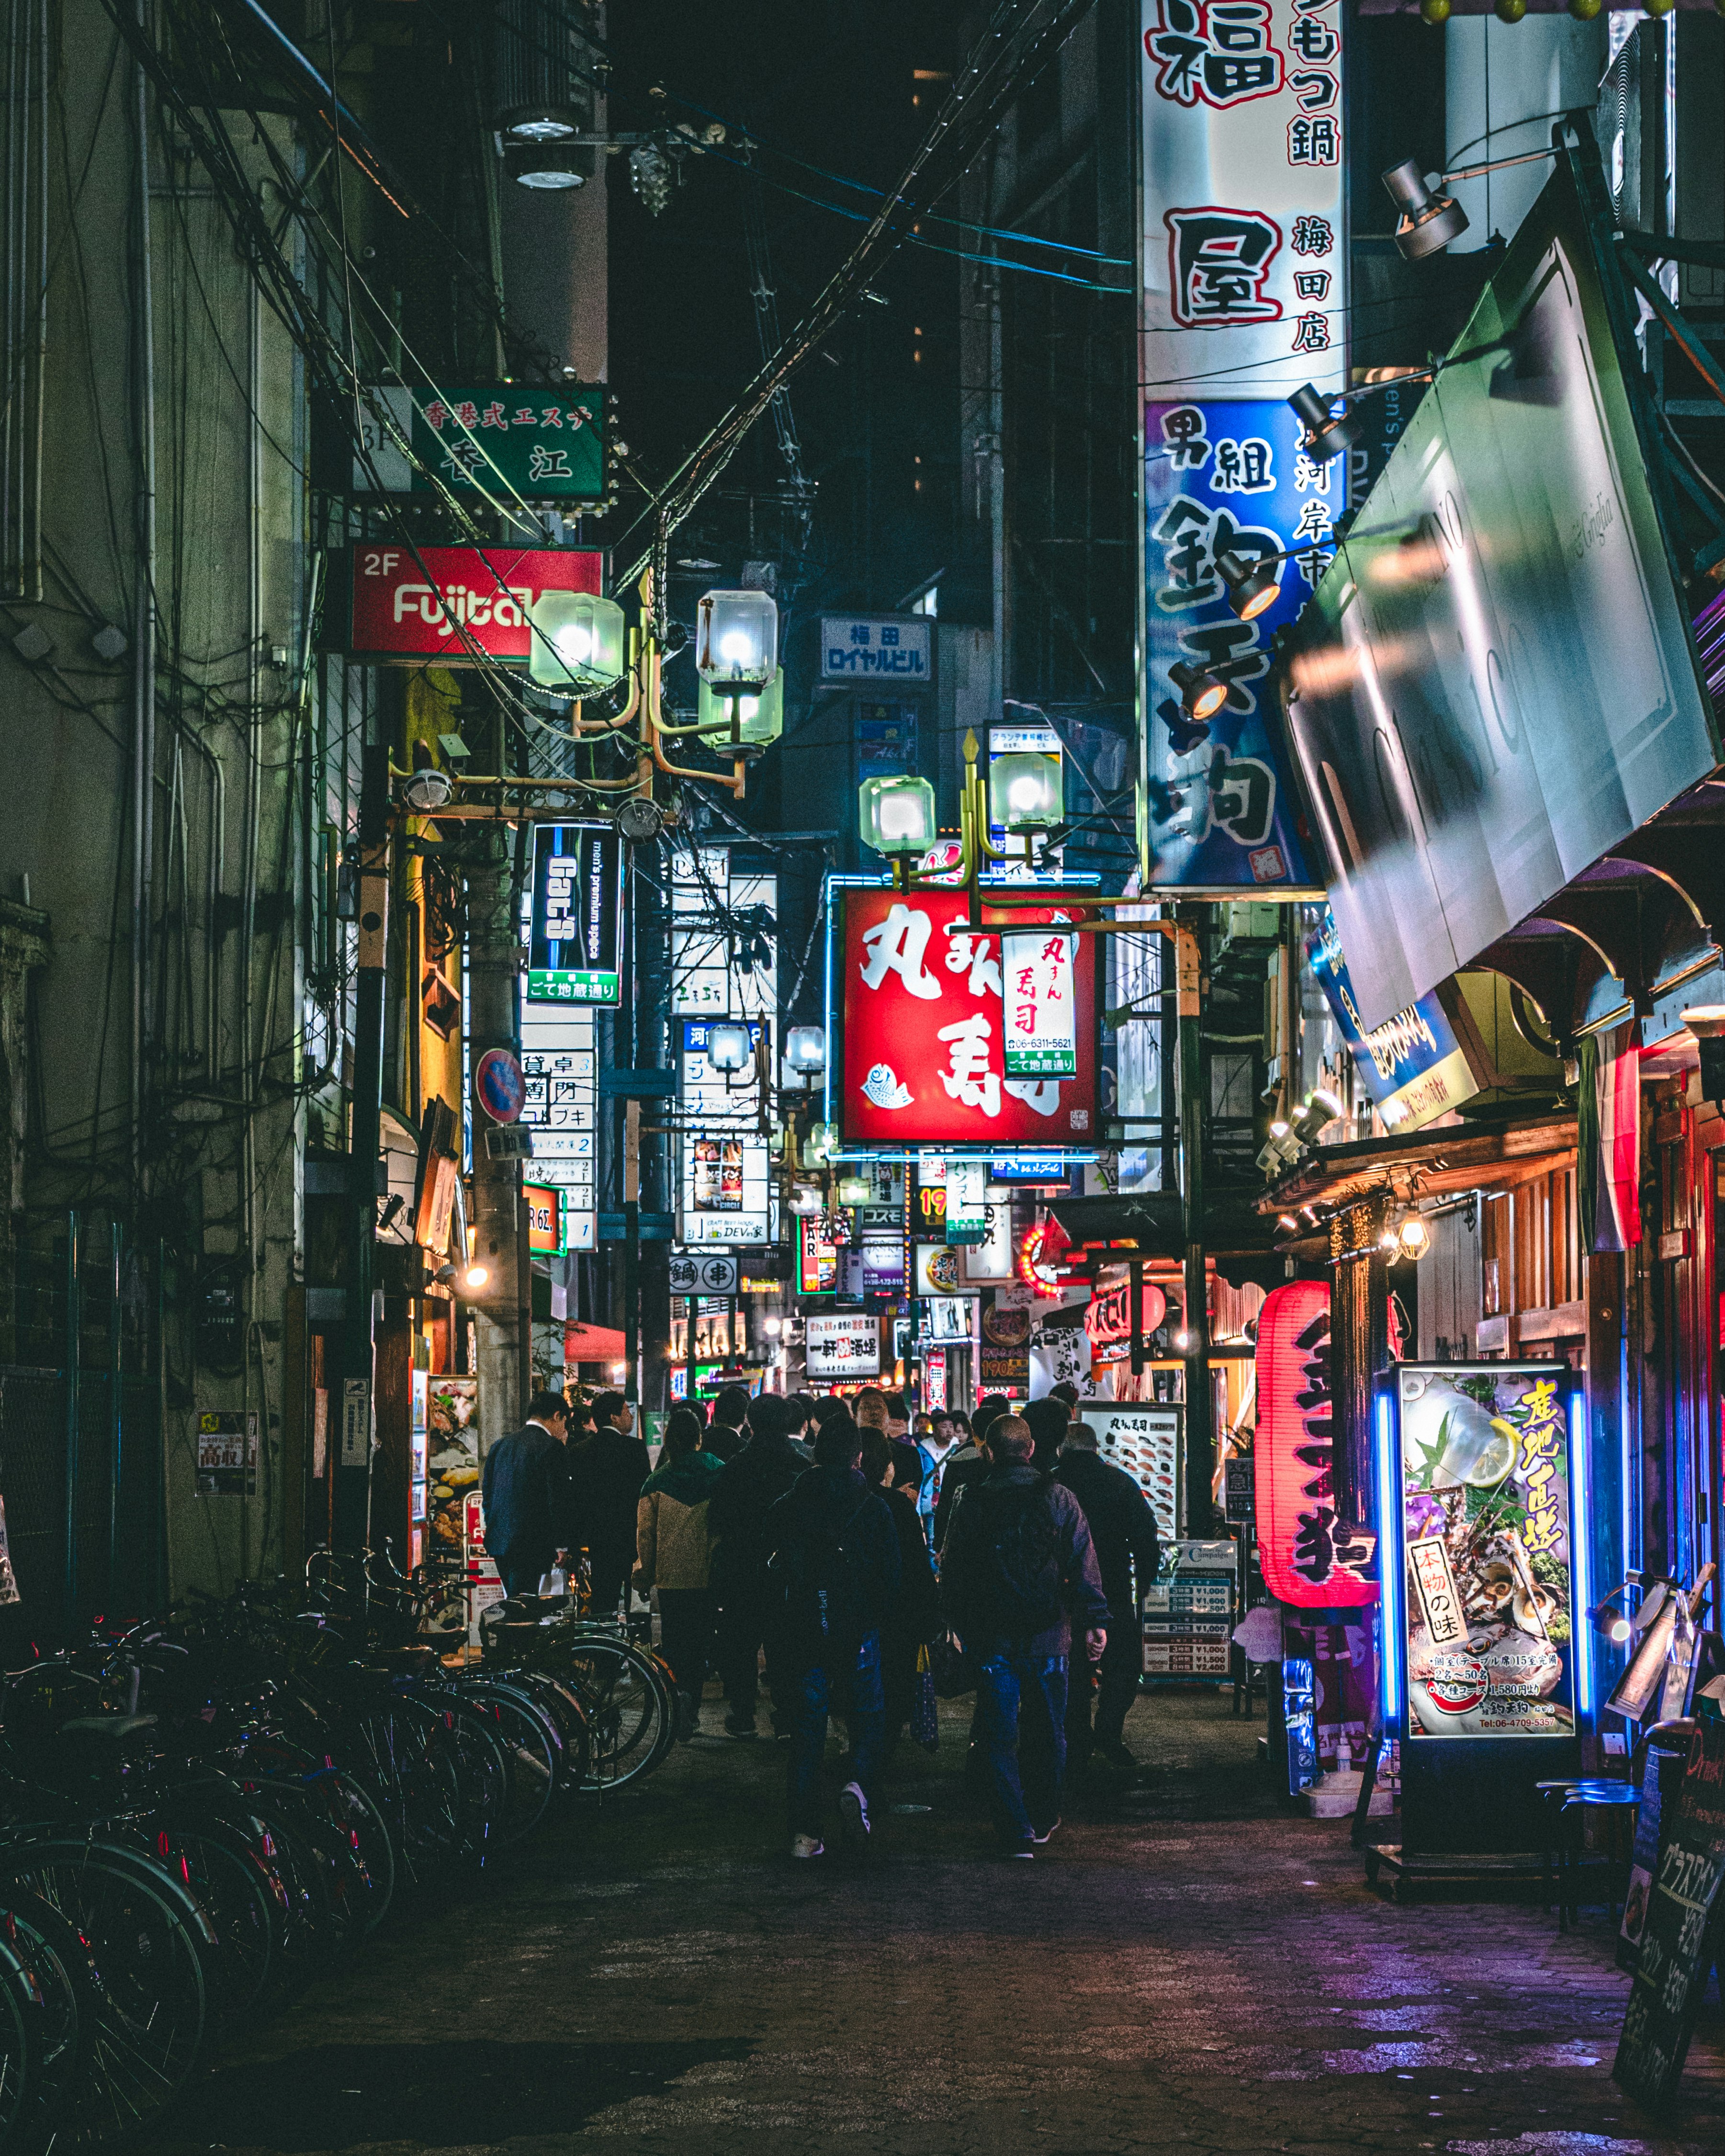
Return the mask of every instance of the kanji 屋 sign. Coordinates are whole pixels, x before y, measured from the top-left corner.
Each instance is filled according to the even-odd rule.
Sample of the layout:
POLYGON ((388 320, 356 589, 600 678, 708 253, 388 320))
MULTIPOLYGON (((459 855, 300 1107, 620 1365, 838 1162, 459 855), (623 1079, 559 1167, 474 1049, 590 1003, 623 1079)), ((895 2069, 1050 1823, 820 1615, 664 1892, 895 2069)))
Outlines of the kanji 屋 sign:
POLYGON ((367 388, 361 399, 362 454, 355 455, 352 478, 354 491, 436 493, 441 486, 455 492, 553 502, 598 501, 605 494, 604 390, 596 386, 554 391, 515 385, 451 389, 434 395, 395 385, 367 388))
POLYGON ((526 666, 530 654, 530 611, 545 591, 599 593, 604 558, 596 552, 570 549, 523 549, 505 546, 408 548, 393 542, 360 545, 332 556, 321 646, 377 664, 415 664, 429 659, 444 667, 473 665, 487 660, 526 666))
MULTIPOLYGON (((1008 911, 983 901, 983 927, 973 933, 963 895, 871 890, 845 894, 842 1125, 846 1142, 1047 1147, 1089 1144, 1097 1127, 1094 936, 1043 936, 1036 947, 1059 942, 1074 946, 1069 958, 1048 960, 1033 1008, 1032 1043, 1050 1039, 1041 1015, 1064 1003, 1071 1014, 1070 1067, 1014 1075, 1006 1047, 1012 1010, 1001 964, 1002 930, 1014 941, 1082 917, 1081 903, 1055 892, 1034 908, 1008 911)), ((955 1241, 953 1183, 948 1172, 947 1240, 955 1241)), ((1061 1048, 1045 1050, 1050 1061, 1065 1055, 1061 1048)))

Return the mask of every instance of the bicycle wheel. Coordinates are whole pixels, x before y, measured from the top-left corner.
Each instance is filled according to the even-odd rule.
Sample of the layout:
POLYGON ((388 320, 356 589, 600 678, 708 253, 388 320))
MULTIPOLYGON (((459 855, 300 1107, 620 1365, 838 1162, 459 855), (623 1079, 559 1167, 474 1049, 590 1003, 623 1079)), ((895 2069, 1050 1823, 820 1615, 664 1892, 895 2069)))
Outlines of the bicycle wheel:
POLYGON ((509 1682, 526 1687, 558 1724, 564 1748, 563 1770, 559 1794, 575 1795, 588 1783, 591 1763, 591 1742, 585 1704, 573 1682, 536 1670, 506 1672, 509 1682))
POLYGON ((210 2000, 219 2020, 228 2024, 245 2015, 264 1995, 270 1982, 286 1896, 280 1877, 247 1845, 237 1830, 213 1815, 193 1819, 161 1815, 142 1829, 157 1860, 178 1873, 208 1914, 219 1938, 218 1980, 210 2000))
POLYGON ((343 1760, 382 1814, 402 1871, 414 1884, 434 1875, 439 1866, 459 1856, 465 1843, 464 1794, 454 1745, 443 1717, 422 1702, 399 1695, 362 1710, 351 1718, 351 1756, 343 1760))
POLYGON ((492 1716, 508 1762, 509 1784, 503 1828, 505 1840, 515 1841, 531 1831, 546 1816, 562 1775, 564 1748, 558 1724, 532 1694, 501 1678, 481 1674, 462 1682, 459 1689, 492 1716))
POLYGON ((581 1697, 589 1729, 590 1758, 586 1787, 607 1789, 620 1788, 656 1766, 670 1747, 674 1734, 670 1690, 657 1666, 621 1639, 578 1634, 569 1643, 567 1671, 581 1697))
POLYGON ((164 2115, 202 2061, 208 2021, 205 1964, 217 1942, 206 1918, 196 1916, 190 1896, 136 1852, 113 1844, 52 1837, 9 1848, 4 1854, 0 1900, 15 1886, 39 1897, 84 1939, 95 1968, 92 2023, 71 2133, 74 2140, 109 2138, 142 2130, 164 2115))
POLYGON ((7 1907, 0 1910, 0 1931, 27 1962, 43 1999, 41 2042, 33 2047, 30 2086, 17 2135, 21 2145, 30 2149, 47 2149, 72 2116, 84 2075, 85 2050, 95 2010, 95 1970, 86 1947, 72 1927, 33 1894, 8 1890, 7 1907))
POLYGON ((463 1693, 434 1681, 416 1684, 412 1696, 441 1716, 453 1744, 462 1782, 464 1852, 471 1860, 483 1865, 493 1839, 500 1835, 508 1805, 510 1786, 509 1758, 495 1718, 463 1693))
POLYGON ((0 1934, 0 2148, 8 2144, 28 2119, 39 2057, 45 2041, 45 2006, 41 1990, 26 1958, 10 1940, 0 1934))

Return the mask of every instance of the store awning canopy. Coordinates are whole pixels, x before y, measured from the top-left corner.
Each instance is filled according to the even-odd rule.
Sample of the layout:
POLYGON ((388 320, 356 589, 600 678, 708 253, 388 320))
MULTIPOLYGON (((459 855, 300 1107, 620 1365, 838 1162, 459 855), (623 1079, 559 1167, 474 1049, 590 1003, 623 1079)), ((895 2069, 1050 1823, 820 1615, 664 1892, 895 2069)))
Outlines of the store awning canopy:
POLYGON ((624 1333, 619 1330, 579 1322, 566 1325, 564 1337, 566 1362, 614 1363, 624 1360, 628 1348, 624 1333))
POLYGON ((1339 1211, 1375 1195, 1386 1194, 1404 1203, 1416 1196, 1450 1195, 1477 1188, 1502 1190, 1568 1165, 1577 1150, 1577 1119, 1547 1112, 1538 1117, 1482 1126, 1467 1124, 1321 1148, 1296 1169, 1276 1182, 1256 1201, 1260 1212, 1275 1214, 1307 1206, 1327 1213, 1339 1211))

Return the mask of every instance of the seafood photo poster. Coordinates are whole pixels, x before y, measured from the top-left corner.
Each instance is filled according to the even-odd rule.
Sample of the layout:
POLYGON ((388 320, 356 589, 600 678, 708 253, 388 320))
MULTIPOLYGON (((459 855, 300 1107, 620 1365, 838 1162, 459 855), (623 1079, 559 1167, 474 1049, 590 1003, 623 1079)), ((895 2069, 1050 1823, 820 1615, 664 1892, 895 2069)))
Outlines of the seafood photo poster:
POLYGON ((1406 1578, 1408 1738, 1572 1737, 1576 1732, 1568 1372, 1560 1367, 1487 1364, 1405 1367, 1397 1375, 1406 1578))

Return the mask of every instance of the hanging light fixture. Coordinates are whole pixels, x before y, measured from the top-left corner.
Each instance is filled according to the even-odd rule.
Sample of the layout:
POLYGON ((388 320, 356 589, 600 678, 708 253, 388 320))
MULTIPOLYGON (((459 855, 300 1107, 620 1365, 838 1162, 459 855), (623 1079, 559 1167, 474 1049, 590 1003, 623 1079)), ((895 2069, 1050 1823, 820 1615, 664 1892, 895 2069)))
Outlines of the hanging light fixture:
POLYGON ((1398 250, 1405 260, 1416 262, 1443 249, 1470 228, 1468 218, 1453 198, 1429 187, 1417 159, 1409 158, 1384 172, 1383 182, 1397 209, 1398 220, 1394 236, 1398 250))
POLYGON ((1182 707, 1194 721, 1205 721, 1220 711, 1228 696, 1228 685, 1214 674, 1194 664, 1178 660, 1169 666, 1169 677, 1181 693, 1182 707))
POLYGON ((744 743, 768 747, 779 738, 783 730, 783 670, 778 667, 763 688, 733 695, 721 691, 704 678, 699 681, 697 722, 705 728, 726 725, 735 717, 737 739, 744 743))
POLYGON ((1286 401, 1301 420, 1305 431, 1301 444, 1313 463, 1327 463, 1359 439, 1363 424, 1345 408, 1339 414, 1332 411, 1332 400, 1325 397, 1312 383, 1303 384, 1286 401))
POLYGON ((1056 828, 1064 819, 1063 755, 1057 750, 1015 752, 990 757, 988 785, 990 821, 1011 834, 1056 828))
POLYGON ((859 828, 862 842, 872 850, 890 856, 919 856, 933 844, 937 835, 935 795, 930 782, 917 777, 895 775, 868 778, 859 788, 859 828))
POLYGON ((1283 556, 1274 556, 1250 559, 1230 549, 1215 556, 1215 567, 1224 580, 1230 608, 1239 619, 1251 620, 1267 609, 1280 594, 1281 584, 1278 569, 1283 556))
POLYGON ((722 1021, 708 1026, 706 1055, 710 1065, 728 1077, 744 1069, 751 1060, 752 1053, 750 1029, 747 1024, 722 1021))

